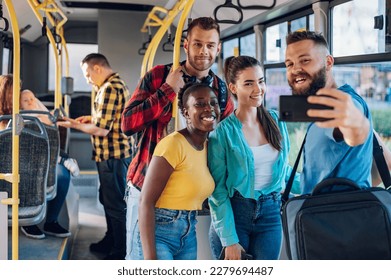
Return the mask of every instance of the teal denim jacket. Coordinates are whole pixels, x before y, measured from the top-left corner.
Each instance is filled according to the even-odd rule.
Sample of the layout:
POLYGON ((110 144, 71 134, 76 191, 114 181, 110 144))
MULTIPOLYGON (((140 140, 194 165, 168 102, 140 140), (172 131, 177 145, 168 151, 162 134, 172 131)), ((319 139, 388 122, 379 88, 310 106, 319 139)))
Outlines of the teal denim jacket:
MULTIPOLYGON (((215 130, 209 135, 208 148, 208 165, 215 182, 215 190, 209 198, 209 202, 211 213, 212 223, 221 241, 223 246, 228 246, 239 242, 236 232, 233 212, 231 207, 230 200, 236 190, 244 197, 256 199, 261 195, 265 195, 275 192, 280 192, 285 188, 285 184, 289 177, 292 169, 288 164, 288 156, 290 148, 290 144, 286 124, 278 120, 278 111, 270 110, 270 114, 274 118, 278 125, 282 136, 282 148, 276 161, 273 166, 272 184, 260 191, 254 191, 254 160, 252 152, 242 132, 242 125, 234 113, 229 116, 219 124, 215 130)), ((298 189, 300 184, 300 179, 297 173, 293 186, 294 190, 298 189)))

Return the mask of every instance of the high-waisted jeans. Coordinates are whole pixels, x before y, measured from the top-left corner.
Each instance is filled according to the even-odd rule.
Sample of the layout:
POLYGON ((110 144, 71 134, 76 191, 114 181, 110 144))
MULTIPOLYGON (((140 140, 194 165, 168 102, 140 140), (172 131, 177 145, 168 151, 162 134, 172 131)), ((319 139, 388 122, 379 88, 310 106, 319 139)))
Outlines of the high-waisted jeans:
MULTIPOLYGON (((280 210, 281 202, 281 194, 274 192, 270 194, 261 196, 256 200, 242 197, 237 191, 231 199, 230 199, 234 215, 236 232, 238 236, 240 244, 248 254, 253 255, 254 259, 263 260, 274 260, 279 258, 282 242, 282 226, 280 210)), ((221 252, 222 248, 220 240, 215 231, 212 222, 209 233, 209 237, 213 256, 217 260, 221 252)))
MULTIPOLYGON (((155 239, 157 259, 162 260, 193 260, 197 259, 197 241, 196 237, 197 211, 175 210, 160 208, 155 208, 155 239)), ((134 240, 136 244, 131 253, 131 259, 143 259, 141 239, 140 238, 140 234, 137 222, 134 240)))

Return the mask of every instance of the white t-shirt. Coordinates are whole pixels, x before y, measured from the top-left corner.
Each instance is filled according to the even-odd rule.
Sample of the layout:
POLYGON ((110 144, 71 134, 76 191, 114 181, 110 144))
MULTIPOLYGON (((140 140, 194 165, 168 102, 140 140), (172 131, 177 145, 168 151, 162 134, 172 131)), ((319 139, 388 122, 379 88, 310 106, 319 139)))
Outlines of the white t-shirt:
POLYGON ((268 186, 272 181, 273 170, 272 169, 273 165, 278 157, 278 152, 270 143, 263 145, 255 147, 250 147, 252 151, 254 158, 254 190, 260 190, 263 188, 268 186))

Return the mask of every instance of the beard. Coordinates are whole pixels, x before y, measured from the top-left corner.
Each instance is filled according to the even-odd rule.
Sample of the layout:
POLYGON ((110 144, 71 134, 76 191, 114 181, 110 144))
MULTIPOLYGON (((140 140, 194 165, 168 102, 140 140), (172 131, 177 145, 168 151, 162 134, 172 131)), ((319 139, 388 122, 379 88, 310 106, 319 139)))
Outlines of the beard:
MULTIPOLYGON (((205 71, 210 69, 213 64, 215 60, 214 59, 209 61, 209 63, 201 62, 203 63, 197 62, 197 56, 191 54, 191 50, 189 48, 187 59, 191 67, 196 70, 200 72, 205 71)), ((210 56, 207 57, 210 58, 210 56)))
POLYGON ((306 76, 306 79, 311 79, 312 81, 308 87, 306 88, 301 88, 295 89, 294 85, 294 81, 288 81, 288 83, 292 90, 292 94, 295 95, 307 95, 307 96, 311 95, 315 95, 318 90, 325 87, 326 83, 326 67, 322 67, 320 70, 311 77, 305 72, 301 72, 296 75, 306 76))

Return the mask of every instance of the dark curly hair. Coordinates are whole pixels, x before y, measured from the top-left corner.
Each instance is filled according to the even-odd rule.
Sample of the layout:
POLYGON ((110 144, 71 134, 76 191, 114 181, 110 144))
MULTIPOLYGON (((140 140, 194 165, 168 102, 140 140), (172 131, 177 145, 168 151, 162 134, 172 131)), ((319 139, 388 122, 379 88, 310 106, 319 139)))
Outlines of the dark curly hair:
POLYGON ((182 115, 184 115, 184 111, 183 111, 186 106, 188 98, 191 93, 196 91, 202 88, 207 88, 214 92, 213 88, 208 85, 203 83, 199 83, 189 82, 182 88, 180 90, 178 94, 178 106, 181 111, 182 115))

